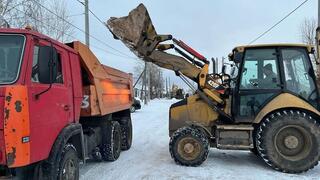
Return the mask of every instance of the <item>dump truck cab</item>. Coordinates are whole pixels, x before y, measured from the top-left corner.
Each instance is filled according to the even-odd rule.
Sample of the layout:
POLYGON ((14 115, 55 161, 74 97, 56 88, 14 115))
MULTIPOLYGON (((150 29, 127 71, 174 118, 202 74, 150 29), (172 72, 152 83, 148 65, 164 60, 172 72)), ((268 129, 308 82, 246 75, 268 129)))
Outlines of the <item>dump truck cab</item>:
POLYGON ((108 161, 114 161, 119 157, 121 150, 127 150, 131 147, 132 139, 132 128, 130 110, 132 103, 132 75, 101 64, 91 50, 85 45, 77 41, 64 44, 31 29, 0 29, 0 108, 4 109, 0 113, 0 176, 17 176, 23 179, 79 179, 79 160, 84 162, 88 159, 96 159, 108 161))
POLYGON ((26 29, 1 29, 0 34, 0 83, 1 109, 1 121, 0 130, 1 156, 0 160, 1 164, 10 167, 22 167, 41 160, 46 159, 49 155, 51 148, 61 130, 69 124, 75 123, 79 120, 82 98, 82 85, 79 60, 77 60, 77 53, 72 48, 51 39, 34 31, 26 29), (55 68, 49 72, 48 62, 54 60, 55 68), (50 131, 45 127, 50 127, 50 131))

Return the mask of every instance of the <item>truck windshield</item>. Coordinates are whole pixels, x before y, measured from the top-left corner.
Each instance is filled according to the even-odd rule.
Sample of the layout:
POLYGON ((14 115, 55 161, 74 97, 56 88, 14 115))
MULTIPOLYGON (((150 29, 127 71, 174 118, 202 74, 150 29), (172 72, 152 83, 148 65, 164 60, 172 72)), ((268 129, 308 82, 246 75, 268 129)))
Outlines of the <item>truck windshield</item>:
POLYGON ((25 37, 21 35, 0 35, 0 84, 8 84, 12 83, 17 80, 21 62, 23 50, 24 48, 25 37))

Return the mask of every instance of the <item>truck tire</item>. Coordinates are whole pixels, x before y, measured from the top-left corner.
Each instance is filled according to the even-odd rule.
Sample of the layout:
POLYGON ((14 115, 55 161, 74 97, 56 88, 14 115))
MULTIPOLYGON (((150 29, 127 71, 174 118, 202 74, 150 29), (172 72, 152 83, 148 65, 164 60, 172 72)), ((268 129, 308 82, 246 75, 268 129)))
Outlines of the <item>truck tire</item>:
POLYGON ((201 130, 191 127, 182 127, 173 133, 172 137, 171 137, 169 145, 169 149, 171 156, 177 164, 183 165, 186 166, 198 166, 202 164, 207 158, 209 150, 209 142, 207 136, 201 130))
POLYGON ((68 143, 63 146, 63 148, 57 157, 54 162, 44 164, 43 173, 44 178, 42 179, 57 180, 55 179, 62 180, 78 180, 79 178, 79 160, 77 154, 76 148, 71 144, 68 143))
POLYGON ((61 180, 78 180, 79 178, 79 162, 76 149, 72 144, 66 144, 62 152, 61 159, 59 164, 58 175, 58 179, 61 180))
POLYGON ((115 121, 113 121, 109 124, 105 124, 102 132, 104 133, 103 142, 100 148, 102 159, 105 161, 114 161, 118 159, 120 155, 121 151, 121 128, 119 122, 115 121))
POLYGON ((131 117, 125 117, 120 120, 121 131, 121 150, 129 150, 131 148, 132 142, 132 134, 133 136, 132 124, 131 117))
POLYGON ((279 111, 270 115, 261 122, 256 138, 258 150, 260 157, 271 167, 279 171, 289 173, 301 173, 313 168, 313 167, 317 165, 320 158, 320 130, 319 123, 307 113, 294 110, 286 110, 282 111, 279 111))

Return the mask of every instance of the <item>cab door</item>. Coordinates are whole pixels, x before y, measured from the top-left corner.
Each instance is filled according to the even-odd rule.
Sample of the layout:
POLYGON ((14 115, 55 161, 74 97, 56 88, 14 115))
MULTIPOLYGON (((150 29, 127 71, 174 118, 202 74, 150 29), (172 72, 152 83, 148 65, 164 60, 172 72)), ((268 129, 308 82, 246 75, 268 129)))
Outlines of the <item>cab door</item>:
POLYGON ((29 65, 29 82, 30 84, 28 94, 29 92, 29 105, 31 128, 30 136, 31 148, 31 162, 39 161, 48 157, 53 144, 61 130, 68 124, 72 122, 73 118, 73 102, 72 85, 68 52, 64 49, 60 47, 45 41, 41 41, 34 44, 33 49, 32 64, 29 65), (58 51, 58 63, 56 64, 57 72, 57 76, 53 78, 54 82, 51 86, 48 84, 44 84, 39 81, 37 65, 39 60, 38 55, 40 46, 52 46, 58 51), (42 93, 37 99, 36 95, 42 93))
POLYGON ((260 49, 247 49, 244 54, 243 64, 240 68, 240 72, 238 81, 238 85, 235 92, 233 106, 233 113, 237 122, 252 122, 254 118, 264 105, 268 102, 275 96, 281 92, 283 85, 280 78, 279 63, 279 58, 276 48, 262 48, 264 49, 258 48, 260 49))

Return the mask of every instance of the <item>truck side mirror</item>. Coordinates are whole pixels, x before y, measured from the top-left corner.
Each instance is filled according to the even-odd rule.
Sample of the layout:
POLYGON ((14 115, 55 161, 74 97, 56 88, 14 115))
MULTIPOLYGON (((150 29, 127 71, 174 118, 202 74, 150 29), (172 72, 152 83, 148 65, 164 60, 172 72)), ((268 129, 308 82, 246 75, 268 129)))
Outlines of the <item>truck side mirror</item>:
POLYGON ((39 82, 43 84, 51 84, 54 82, 57 75, 57 66, 56 68, 57 62, 57 56, 58 56, 57 52, 55 48, 51 46, 40 46, 39 49, 38 60, 39 82))

